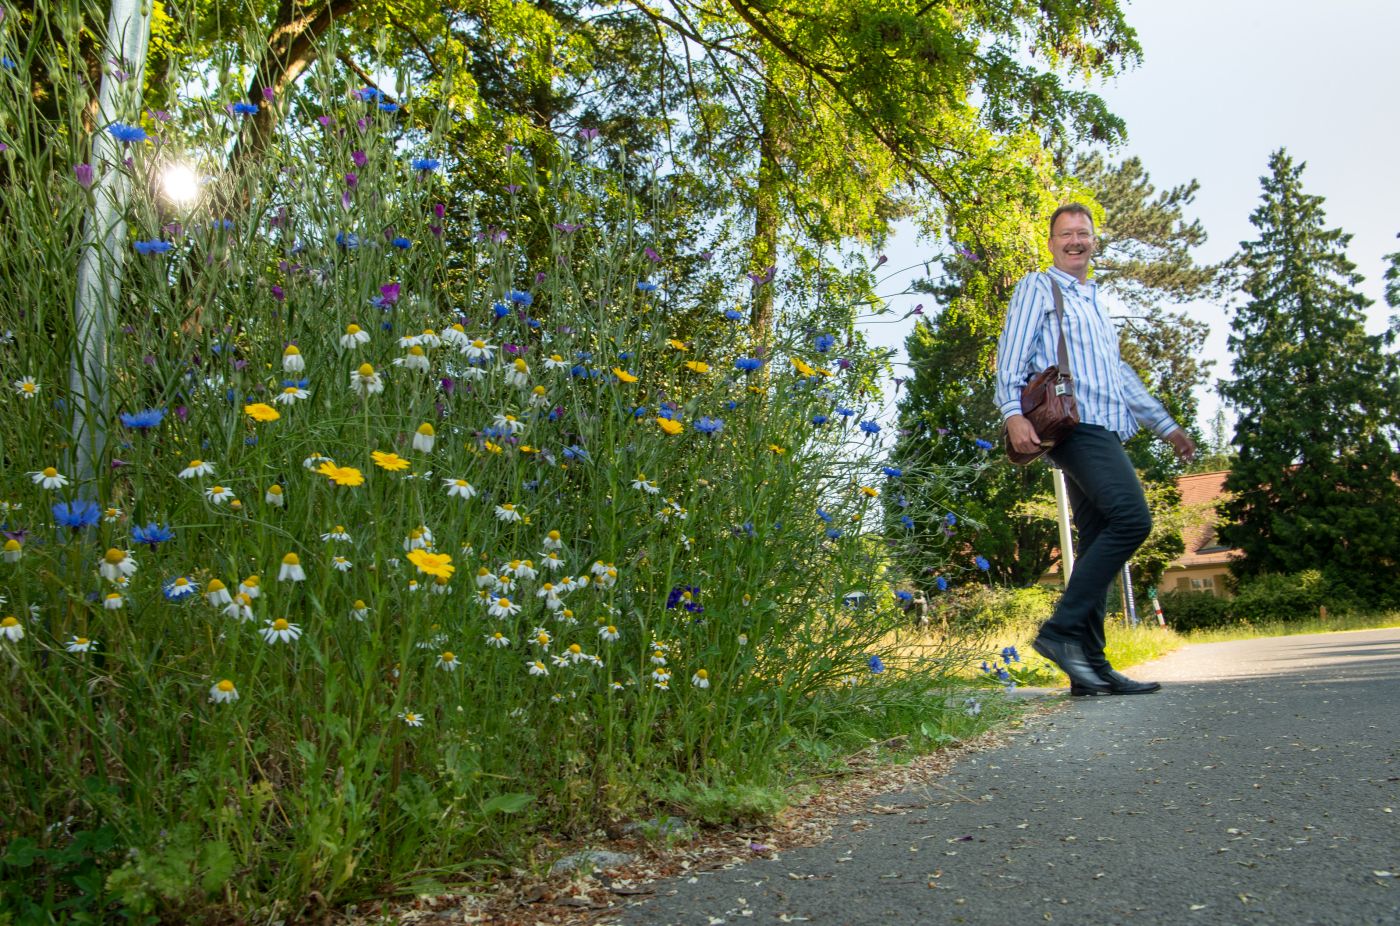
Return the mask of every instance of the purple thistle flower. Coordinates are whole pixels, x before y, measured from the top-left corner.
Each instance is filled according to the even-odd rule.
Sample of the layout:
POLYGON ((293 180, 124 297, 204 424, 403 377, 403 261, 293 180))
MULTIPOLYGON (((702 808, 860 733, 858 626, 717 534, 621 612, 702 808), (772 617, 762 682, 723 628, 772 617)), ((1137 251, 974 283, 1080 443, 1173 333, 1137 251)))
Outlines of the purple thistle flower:
POLYGON ((92 165, 87 163, 75 164, 73 168, 76 179, 80 186, 85 189, 90 189, 94 181, 94 171, 92 165))

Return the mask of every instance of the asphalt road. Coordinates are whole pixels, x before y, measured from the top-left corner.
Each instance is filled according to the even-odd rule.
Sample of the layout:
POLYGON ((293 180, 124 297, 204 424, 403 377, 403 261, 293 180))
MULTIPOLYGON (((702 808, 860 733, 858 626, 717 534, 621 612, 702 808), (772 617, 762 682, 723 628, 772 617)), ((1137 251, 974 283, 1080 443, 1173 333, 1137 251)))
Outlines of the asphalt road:
POLYGON ((1158 695, 1077 699, 1032 721, 1004 747, 964 758, 937 787, 885 795, 852 812, 826 844, 658 885, 652 898, 612 915, 606 922, 690 926, 808 922, 818 924, 1141 924, 1400 924, 1400 629, 1291 637, 1191 646, 1130 674, 1165 685, 1158 695))

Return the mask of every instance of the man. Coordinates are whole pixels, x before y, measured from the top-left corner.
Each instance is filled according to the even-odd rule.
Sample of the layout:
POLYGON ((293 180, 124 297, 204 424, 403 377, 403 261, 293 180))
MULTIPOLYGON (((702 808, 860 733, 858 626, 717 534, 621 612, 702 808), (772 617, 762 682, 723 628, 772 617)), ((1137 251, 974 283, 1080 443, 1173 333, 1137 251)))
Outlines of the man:
POLYGON ((1027 274, 1015 288, 998 348, 996 394, 1012 447, 1032 454, 1042 443, 1030 422, 1020 412, 1020 389, 1032 375, 1057 362, 1058 330, 1052 286, 1060 287, 1064 306, 1064 331, 1081 423, 1047 452, 1052 462, 1063 471, 1080 543, 1071 579, 1052 616, 1042 626, 1032 648, 1067 673, 1073 695, 1150 693, 1161 685, 1134 681, 1113 670, 1104 652, 1106 596, 1113 579, 1151 531, 1151 519, 1139 478, 1121 445, 1142 425, 1173 445, 1179 460, 1188 461, 1194 457, 1195 443, 1148 392, 1130 366, 1120 359, 1116 329, 1098 301, 1096 285, 1087 279, 1096 244, 1092 215, 1084 205, 1072 202, 1057 209, 1050 218, 1048 242, 1054 265, 1047 272, 1027 274))

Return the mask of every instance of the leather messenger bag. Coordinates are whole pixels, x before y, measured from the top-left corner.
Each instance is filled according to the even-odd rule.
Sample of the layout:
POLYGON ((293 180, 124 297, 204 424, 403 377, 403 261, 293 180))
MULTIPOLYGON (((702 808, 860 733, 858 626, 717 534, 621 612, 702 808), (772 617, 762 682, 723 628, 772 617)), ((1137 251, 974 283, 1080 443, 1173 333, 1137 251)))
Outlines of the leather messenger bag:
POLYGON ((1080 419, 1063 327, 1063 296, 1057 282, 1047 274, 1052 288, 1058 333, 1057 363, 1032 376, 1022 390, 1021 397, 1022 414, 1030 421, 1041 441, 1039 449, 1031 454, 1020 453, 1012 447, 1008 434, 1004 431, 1004 441, 1009 459, 1015 464, 1024 465, 1036 460, 1078 425, 1080 419))

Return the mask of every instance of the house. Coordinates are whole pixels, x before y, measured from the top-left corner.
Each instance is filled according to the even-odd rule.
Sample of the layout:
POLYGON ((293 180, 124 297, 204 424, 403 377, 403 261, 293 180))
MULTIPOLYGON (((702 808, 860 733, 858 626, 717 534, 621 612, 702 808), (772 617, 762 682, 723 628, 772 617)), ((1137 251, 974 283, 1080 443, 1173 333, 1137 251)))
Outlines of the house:
MULTIPOLYGON (((1196 507, 1207 515, 1205 522, 1187 530, 1183 537, 1185 551, 1167 567, 1160 584, 1160 591, 1203 591, 1219 596, 1230 595, 1227 579, 1231 560, 1243 555, 1241 551, 1221 545, 1216 534, 1213 504, 1224 492, 1224 484, 1229 471, 1223 470, 1177 477, 1182 507, 1196 507)), ((1061 585, 1058 548, 1052 564, 1040 578, 1040 584, 1061 585)))
POLYGON ((1243 555, 1241 551, 1222 545, 1217 537, 1212 505, 1223 493, 1228 470, 1179 476, 1177 482, 1183 507, 1201 506, 1213 512, 1206 522, 1187 530, 1183 537, 1186 551, 1168 566, 1161 581, 1161 591, 1204 591, 1220 596, 1229 595, 1227 580, 1230 561, 1243 555))

